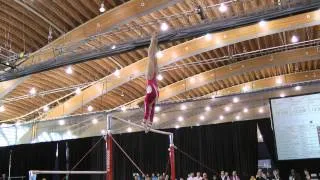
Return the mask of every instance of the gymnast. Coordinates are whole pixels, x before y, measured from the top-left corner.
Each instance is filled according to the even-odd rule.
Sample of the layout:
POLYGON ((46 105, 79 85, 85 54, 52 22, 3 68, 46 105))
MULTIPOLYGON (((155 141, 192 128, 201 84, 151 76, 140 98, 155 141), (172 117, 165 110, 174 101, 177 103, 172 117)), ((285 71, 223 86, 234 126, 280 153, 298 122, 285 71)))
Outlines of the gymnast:
POLYGON ((150 46, 148 52, 149 59, 148 62, 146 74, 147 83, 145 100, 144 101, 144 118, 142 123, 145 129, 146 133, 147 133, 152 126, 154 116, 155 106, 159 96, 159 92, 157 80, 158 70, 157 58, 156 56, 158 40, 157 37, 157 32, 156 32, 152 34, 152 36, 150 46))

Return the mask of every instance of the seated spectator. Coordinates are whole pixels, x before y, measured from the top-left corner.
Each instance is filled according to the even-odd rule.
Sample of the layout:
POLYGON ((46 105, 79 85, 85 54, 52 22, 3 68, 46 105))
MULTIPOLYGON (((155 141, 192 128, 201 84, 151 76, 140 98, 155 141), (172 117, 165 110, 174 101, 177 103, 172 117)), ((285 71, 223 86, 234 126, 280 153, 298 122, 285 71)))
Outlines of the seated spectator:
POLYGON ((258 169, 256 177, 256 180, 266 180, 265 176, 262 171, 262 169, 258 169))
POLYGON ((207 173, 204 172, 202 177, 203 179, 204 180, 208 180, 208 178, 207 173))
POLYGON ((273 175, 272 180, 280 180, 279 170, 278 169, 274 169, 273 171, 273 175))
POLYGON ((233 171, 232 174, 231 180, 240 180, 239 176, 238 176, 236 171, 233 171))
POLYGON ((196 176, 194 179, 195 180, 202 180, 201 174, 202 173, 198 172, 197 171, 196 176))
POLYGON ((225 172, 225 178, 226 180, 230 180, 230 178, 228 172, 225 172))
POLYGON ((252 177, 251 175, 250 180, 256 180, 256 179, 253 175, 252 177))
POLYGON ((289 180, 300 180, 300 175, 297 173, 296 173, 294 169, 291 169, 289 177, 289 180))
POLYGON ((216 175, 213 175, 213 180, 217 180, 218 179, 216 175))
POLYGON ((306 168, 305 170, 304 168, 305 180, 311 180, 311 177, 309 172, 306 168))
POLYGON ((225 172, 223 170, 220 172, 220 176, 218 180, 226 180, 225 172))
POLYGON ((158 180, 158 177, 154 175, 156 174, 152 173, 151 180, 158 180))
POLYGON ((187 180, 193 180, 194 177, 194 173, 189 173, 187 180))

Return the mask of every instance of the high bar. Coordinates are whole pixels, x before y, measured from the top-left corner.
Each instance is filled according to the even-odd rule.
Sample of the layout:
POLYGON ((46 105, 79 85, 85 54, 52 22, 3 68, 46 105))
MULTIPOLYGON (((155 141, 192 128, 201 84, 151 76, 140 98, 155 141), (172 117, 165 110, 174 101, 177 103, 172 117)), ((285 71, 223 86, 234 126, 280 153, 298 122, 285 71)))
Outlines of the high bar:
MULTIPOLYGON (((143 129, 145 128, 141 125, 128 121, 124 119, 119 118, 119 117, 112 116, 108 115, 111 117, 118 119, 118 120, 131 125, 134 126, 138 127, 142 129, 143 129)), ((150 131, 155 133, 167 135, 171 136, 174 134, 169 132, 168 132, 154 129, 150 128, 150 131)))
POLYGON ((31 170, 30 169, 29 174, 107 174, 107 171, 57 171, 41 170, 31 170))

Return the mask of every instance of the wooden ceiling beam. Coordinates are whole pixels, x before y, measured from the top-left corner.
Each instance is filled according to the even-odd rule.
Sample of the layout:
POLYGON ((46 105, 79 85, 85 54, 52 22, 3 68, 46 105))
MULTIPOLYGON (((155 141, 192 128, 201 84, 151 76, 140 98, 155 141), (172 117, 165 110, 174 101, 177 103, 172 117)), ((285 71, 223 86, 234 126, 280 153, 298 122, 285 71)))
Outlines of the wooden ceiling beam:
MULTIPOLYGON (((288 17, 267 22, 266 26, 262 27, 258 24, 256 24, 220 32, 210 34, 212 38, 208 38, 208 36, 199 37, 167 49, 163 51, 163 57, 158 60, 159 66, 160 68, 169 64, 177 62, 194 55, 222 47, 242 41, 248 40, 272 34, 296 29, 297 25, 301 28, 320 24, 320 18, 319 11, 314 11, 312 12, 306 13, 288 17)), ((134 78, 141 76, 145 71, 146 62, 149 58, 145 58, 120 70, 121 76, 111 81, 98 83, 90 87, 83 91, 84 95, 82 99, 78 96, 75 96, 64 103, 69 103, 69 107, 67 111, 63 111, 64 115, 72 113, 81 107, 81 103, 88 103, 101 95, 106 93, 120 86, 134 78), (105 86, 109 88, 102 94, 100 89, 105 86)), ((46 119, 51 119, 63 115, 62 112, 64 106, 61 104, 47 113, 46 119)), ((180 85, 182 81, 179 81, 180 84, 174 84, 178 86, 177 92, 181 92, 179 90, 182 86, 180 85)), ((109 79, 115 75, 109 75, 104 78, 109 79)), ((233 68, 235 72, 237 68, 233 68)), ((282 57, 281 60, 286 59, 282 57)), ((170 94, 175 94, 171 92, 170 94)), ((226 67, 222 67, 221 69, 226 67)))

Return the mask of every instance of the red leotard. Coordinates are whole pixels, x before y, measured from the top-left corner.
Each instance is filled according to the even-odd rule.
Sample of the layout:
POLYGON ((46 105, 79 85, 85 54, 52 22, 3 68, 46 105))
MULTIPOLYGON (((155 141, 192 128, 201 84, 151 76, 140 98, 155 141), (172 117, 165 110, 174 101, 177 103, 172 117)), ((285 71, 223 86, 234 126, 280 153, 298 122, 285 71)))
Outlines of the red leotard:
POLYGON ((154 76, 151 80, 147 80, 147 84, 146 93, 147 93, 145 97, 144 106, 145 104, 144 120, 149 120, 152 124, 153 120, 155 107, 156 101, 159 96, 159 92, 158 87, 156 76, 154 74, 154 76))

